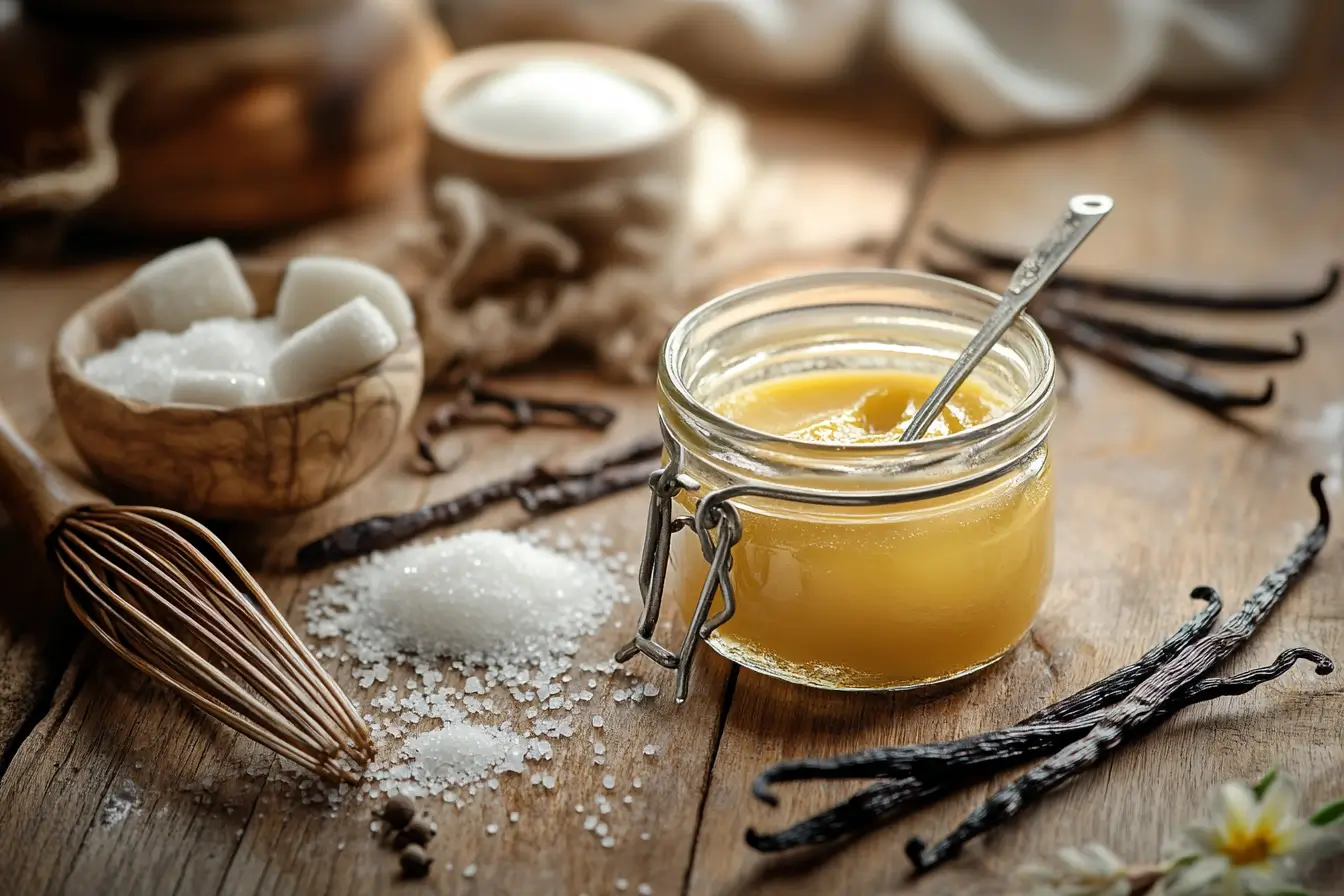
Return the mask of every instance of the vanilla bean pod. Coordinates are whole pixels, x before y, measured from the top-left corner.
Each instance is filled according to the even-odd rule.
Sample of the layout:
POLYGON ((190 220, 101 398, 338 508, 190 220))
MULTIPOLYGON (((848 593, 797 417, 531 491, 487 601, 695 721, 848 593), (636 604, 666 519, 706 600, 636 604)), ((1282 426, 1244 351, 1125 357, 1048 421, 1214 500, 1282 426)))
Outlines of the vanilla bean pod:
MULTIPOLYGON (((1222 294, 1113 281, 1059 273, 1053 280, 1053 285, 1060 289, 1074 289, 1092 296, 1136 304, 1144 304, 1172 308, 1244 311, 1280 311, 1304 308, 1323 302, 1338 289, 1341 277, 1340 265, 1331 265, 1321 285, 1305 290, 1289 290, 1222 294)), ((935 240, 953 248, 972 259, 980 266, 1003 271, 1012 271, 1021 263, 1022 255, 1002 248, 983 245, 958 235, 941 225, 936 225, 931 232, 935 240)))
MULTIPOLYGON (((533 465, 510 475, 473 488, 452 498, 405 513, 376 516, 350 524, 304 546, 297 552, 300 567, 312 568, 390 548, 436 527, 462 523, 493 505, 519 497, 528 512, 549 512, 589 502, 617 490, 618 479, 603 475, 611 468, 654 457, 661 453, 664 444, 658 435, 647 435, 568 470, 554 472, 542 465, 533 465), (561 496, 554 496, 545 486, 562 481, 571 483, 561 496)), ((649 471, 642 471, 644 482, 649 471)))
POLYGON ((1055 308, 1059 314, 1132 343, 1156 349, 1170 350, 1197 359, 1233 364, 1254 364, 1287 362, 1301 358, 1305 350, 1305 337, 1299 330, 1293 333, 1293 348, 1210 340, 1158 330, 1132 323, 1068 308, 1055 308))
POLYGON ((1130 343, 1081 321, 1067 317, 1048 305, 1043 305, 1030 312, 1051 337, 1080 347, 1096 357, 1131 373, 1172 395, 1216 414, 1239 408, 1260 407, 1272 402, 1274 395, 1274 381, 1269 379, 1261 393, 1237 392, 1194 371, 1189 365, 1150 349, 1130 343))
POLYGON ((418 453, 435 473, 449 472, 464 460, 465 450, 446 465, 439 461, 433 448, 433 439, 460 423, 478 424, 495 423, 516 430, 550 423, 600 431, 604 431, 616 420, 617 412, 608 406, 594 402, 549 399, 504 393, 482 386, 477 377, 468 377, 454 396, 438 405, 415 430, 418 453), (492 405, 504 408, 510 415, 505 418, 473 416, 468 412, 482 405, 492 405))
POLYGON ((435 527, 461 523, 477 515, 493 504, 512 499, 520 488, 548 481, 551 476, 540 467, 535 466, 471 489, 445 501, 421 507, 405 513, 381 515, 365 519, 340 528, 300 548, 297 555, 298 564, 304 568, 312 568, 394 547, 435 527))
MULTIPOLYGON (((1049 755, 1084 736, 1103 719, 1104 708, 1059 721, 1017 724, 1003 729, 946 742, 859 751, 830 759, 779 764, 771 770, 770 782, 875 778, 937 780, 1000 771, 1028 760, 1049 755)), ((1319 667, 1331 667, 1330 659, 1316 650, 1299 646, 1282 652, 1272 664, 1226 678, 1208 678, 1196 682, 1176 694, 1151 721, 1155 725, 1188 706, 1226 696, 1242 694, 1287 672, 1298 660, 1309 659, 1319 667)), ((773 805, 774 795, 753 790, 759 798, 773 805)))
POLYGON ((1071 719, 1111 704, 1117 701, 1190 644, 1207 634, 1216 622, 1223 606, 1220 596, 1213 590, 1198 589, 1190 595, 1192 599, 1205 601, 1205 605, 1192 617, 1164 641, 1147 651, 1135 662, 1117 669, 1096 682, 1036 712, 1016 724, 1022 725, 1071 719))
MULTIPOLYGON (((764 835, 751 828, 746 833, 747 845, 762 852, 777 852, 804 846, 819 845, 862 834, 930 802, 950 794, 1028 760, 1048 755, 1085 735, 1100 720, 1101 712, 1093 712, 1069 722, 1048 726, 1052 734, 1024 745, 1020 753, 997 753, 957 754, 938 763, 931 760, 923 774, 910 774, 870 785, 837 805, 778 832, 764 835)), ((1318 669, 1330 667, 1330 660, 1318 651, 1298 647, 1282 652, 1272 664, 1225 678, 1208 678, 1196 682, 1163 708, 1150 724, 1154 727, 1182 708, 1228 696, 1241 695, 1288 672, 1299 659, 1314 661, 1318 669)), ((857 777, 837 774, 813 776, 819 778, 857 777)))
POLYGON ((610 495, 648 483, 650 475, 656 471, 656 466, 624 466, 598 471, 590 474, 559 479, 555 481, 522 488, 517 493, 518 500, 525 510, 534 515, 540 515, 585 505, 610 495))
POLYGON ((592 402, 546 399, 499 392, 470 382, 466 387, 475 405, 495 405, 505 408, 513 417, 505 423, 515 430, 543 424, 545 417, 556 418, 567 424, 603 432, 618 417, 615 410, 603 404, 592 402))
MULTIPOLYGON (((1323 475, 1315 474, 1309 486, 1318 511, 1318 523, 1279 567, 1263 579, 1240 609, 1215 632, 1189 646, 1118 703, 1102 711, 1099 721, 1089 732, 993 795, 948 835, 930 848, 919 838, 911 838, 905 851, 916 868, 925 872, 955 857, 965 843, 1017 815, 1022 809, 1131 740, 1143 735, 1177 695, 1242 646, 1321 550, 1329 530, 1330 512, 1322 488, 1323 475)), ((1334 665, 1322 656, 1317 668, 1318 674, 1328 674, 1334 665)))
POLYGON ((1119 668, 1092 684, 1050 705, 1007 728, 942 744, 867 749, 836 757, 785 761, 767 768, 753 782, 753 794, 768 805, 777 805, 777 800, 768 788, 778 782, 837 777, 861 777, 868 773, 891 777, 899 776, 913 754, 927 753, 932 756, 944 756, 949 748, 954 752, 975 749, 971 741, 987 741, 993 746, 1004 740, 1014 743, 1022 731, 1033 726, 1044 728, 1053 723, 1072 721, 1118 701, 1192 642, 1208 633, 1223 608, 1217 592, 1199 590, 1191 596, 1205 601, 1205 606, 1162 642, 1146 652, 1135 662, 1119 668), (897 768, 898 772, 872 770, 897 768), (854 773, 841 773, 845 768, 854 773))

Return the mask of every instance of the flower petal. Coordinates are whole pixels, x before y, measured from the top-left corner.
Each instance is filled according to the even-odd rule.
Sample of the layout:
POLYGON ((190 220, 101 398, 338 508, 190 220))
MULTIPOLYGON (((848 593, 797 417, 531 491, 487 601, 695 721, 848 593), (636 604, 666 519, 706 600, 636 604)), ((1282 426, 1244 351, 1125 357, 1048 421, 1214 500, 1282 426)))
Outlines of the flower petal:
POLYGON ((1200 896, 1211 891, 1210 886, 1224 877, 1230 868, 1230 863, 1225 856, 1206 856, 1186 865, 1179 866, 1167 875, 1163 883, 1165 896, 1200 896))
POLYGON ((1279 774, 1271 783, 1260 802, 1259 810, 1261 818, 1268 821, 1276 827, 1281 823, 1299 818, 1299 794, 1296 784, 1290 776, 1279 774))
POLYGON ((1218 789, 1214 807, 1216 815, 1213 824, 1226 831, 1247 831, 1253 828, 1259 814, 1257 802, 1253 790, 1242 782, 1227 782, 1218 789))

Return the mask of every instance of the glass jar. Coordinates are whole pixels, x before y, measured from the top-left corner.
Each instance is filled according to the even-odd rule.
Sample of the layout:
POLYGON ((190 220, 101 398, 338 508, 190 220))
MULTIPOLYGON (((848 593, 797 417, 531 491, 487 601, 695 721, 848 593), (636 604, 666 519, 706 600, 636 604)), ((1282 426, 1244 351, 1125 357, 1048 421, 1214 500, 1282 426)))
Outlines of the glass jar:
POLYGON ((1047 438, 1054 415, 1054 357, 1049 341, 1033 320, 1020 317, 970 378, 1002 410, 986 422, 952 434, 905 443, 823 444, 753 430, 711 410, 716 401, 745 386, 802 372, 886 368, 941 376, 1000 300, 993 293, 940 276, 884 270, 852 270, 787 277, 739 289, 696 308, 675 327, 663 348, 658 379, 659 407, 670 468, 652 481, 655 495, 641 584, 646 600, 640 633, 618 659, 641 651, 679 670, 679 698, 698 636, 734 662, 768 675, 830 689, 904 689, 953 679, 989 665, 1014 646, 1032 625, 1051 574, 1053 533, 1052 477, 1047 438), (679 656, 651 642, 660 602, 678 605, 692 629, 679 656), (657 535, 660 497, 668 520, 660 553, 657 535))

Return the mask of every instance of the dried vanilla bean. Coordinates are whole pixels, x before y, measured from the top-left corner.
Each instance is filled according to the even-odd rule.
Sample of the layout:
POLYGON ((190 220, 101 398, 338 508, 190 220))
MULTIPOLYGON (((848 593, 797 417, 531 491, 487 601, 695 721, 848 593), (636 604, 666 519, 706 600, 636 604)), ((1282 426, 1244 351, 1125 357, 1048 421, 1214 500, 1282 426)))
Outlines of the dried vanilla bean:
POLYGON ((546 399, 503 393, 470 383, 467 388, 475 405, 491 404, 505 408, 512 415, 507 424, 512 428, 519 429, 543 424, 549 421, 603 432, 618 417, 615 410, 603 404, 592 402, 546 399))
POLYGON ((1030 312, 1051 336, 1079 347, 1096 357, 1133 374, 1174 396, 1217 414, 1240 408, 1261 407, 1273 401, 1275 384, 1271 378, 1260 393, 1237 392, 1196 372, 1188 365, 1151 349, 1129 343, 1079 320, 1067 317, 1048 305, 1043 305, 1030 312))
POLYGON ((1255 364, 1289 362, 1301 358, 1305 350, 1305 337, 1299 330, 1293 333, 1294 344, 1292 348, 1211 340, 1158 330, 1112 318, 1091 314, 1071 308, 1056 308, 1059 314, 1126 341, 1151 348, 1169 350, 1197 359, 1232 364, 1255 364))
POLYGON ((433 447, 433 440, 458 424, 496 423, 515 430, 542 425, 557 425, 604 431, 616 420, 617 411, 601 403, 539 398, 500 392, 481 385, 478 377, 472 376, 464 381, 456 394, 436 407, 416 429, 417 452, 434 473, 450 472, 466 458, 464 448, 449 463, 439 461, 433 447), (470 411, 483 405, 492 405, 504 408, 509 414, 504 418, 472 415, 470 411))
MULTIPOLYGON (((777 852, 803 846, 820 845, 864 833, 927 803, 963 789, 1025 761, 1050 754, 1081 738, 1101 719, 1098 711, 1071 721, 1041 727, 1052 734, 1023 743, 1018 753, 978 752, 972 755, 953 753, 939 761, 930 758, 923 774, 911 774, 871 785, 837 805, 779 832, 764 835, 751 828, 746 832, 746 843, 761 852, 777 852)), ((1152 720, 1153 727, 1185 707, 1227 696, 1241 695, 1288 672, 1298 660, 1306 659, 1316 663, 1318 673, 1333 666, 1325 655, 1307 648, 1294 648, 1281 653, 1272 664, 1226 678, 1205 678, 1181 693, 1152 720)), ((855 778, 857 774, 817 774, 811 778, 855 778)), ((931 746, 939 750, 961 742, 931 746)))
POLYGON ((890 772, 891 768, 903 769, 912 754, 928 751, 930 756, 943 755, 948 750, 974 749, 972 741, 1015 743, 1023 731, 1035 727, 1046 728, 1054 723, 1070 722, 1118 701, 1192 642, 1208 633, 1223 608, 1217 592, 1198 590, 1191 596, 1206 602, 1204 607, 1160 644, 1146 652, 1135 662, 1117 669, 1096 682, 1004 729, 943 744, 868 749, 833 758, 786 761, 776 764, 759 775, 753 783, 753 794, 767 804, 776 805, 778 800, 768 791, 771 785, 778 782, 837 777, 862 777, 866 769, 875 775, 894 777, 903 772, 890 772), (849 769, 852 773, 840 774, 840 769, 849 769))
MULTIPOLYGON (((1054 276, 1053 286, 1058 289, 1072 289, 1093 296, 1136 304, 1145 304, 1174 308, 1242 311, 1282 311, 1309 307, 1323 302, 1339 288, 1341 272, 1339 265, 1331 265, 1324 280, 1319 286, 1305 290, 1288 290, 1224 294, 1112 281, 1101 278, 1062 274, 1054 276)), ((1001 248, 982 245, 953 233, 944 226, 936 225, 931 232, 935 239, 967 256, 980 266, 997 270, 1012 271, 1020 264, 1023 255, 1001 248)))
MULTIPOLYGON (((657 434, 642 436, 629 444, 599 455, 568 470, 554 471, 539 465, 533 465, 508 476, 489 482, 444 501, 401 514, 380 515, 350 524, 304 546, 298 551, 298 564, 304 568, 312 568, 394 547, 433 528, 458 524, 474 517, 490 506, 516 498, 532 513, 552 512, 584 504, 632 485, 624 484, 630 473, 621 470, 628 464, 658 456, 664 445, 657 434), (551 485, 564 485, 559 491, 550 491, 551 485)), ((640 470, 641 481, 646 481, 650 470, 640 470)))
POLYGON ((379 515, 344 526, 300 548, 296 557, 300 566, 309 569, 391 548, 436 527, 461 523, 477 515, 491 505, 513 498, 521 488, 549 481, 550 476, 541 468, 535 466, 471 489, 448 500, 399 514, 379 515))
MULTIPOLYGON (((1118 747, 1145 734, 1168 705, 1212 667, 1240 648, 1321 550, 1329 530, 1330 512, 1322 488, 1323 475, 1315 474, 1309 486, 1318 510, 1318 523, 1279 568, 1266 576, 1239 610, 1216 631, 1186 648, 1118 703, 1102 711, 1099 720, 1089 732, 990 797, 946 837, 929 848, 920 838, 910 839, 905 851, 917 869, 925 872, 956 856, 964 844, 1018 814, 1024 807, 1096 763, 1118 747)), ((1323 656, 1316 670, 1326 675, 1334 666, 1323 656)))
POLYGON ((552 482, 519 488, 517 496, 522 507, 534 516, 582 506, 621 491, 647 484, 650 476, 657 470, 656 466, 624 466, 599 471, 589 474, 558 479, 552 482))

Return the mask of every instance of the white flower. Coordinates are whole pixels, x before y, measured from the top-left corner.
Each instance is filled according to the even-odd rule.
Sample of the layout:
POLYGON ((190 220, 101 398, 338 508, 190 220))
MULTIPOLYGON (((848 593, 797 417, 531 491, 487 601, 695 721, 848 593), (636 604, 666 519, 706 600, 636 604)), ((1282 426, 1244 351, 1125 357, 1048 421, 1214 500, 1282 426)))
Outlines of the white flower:
POLYGON ((1064 848, 1057 853, 1057 866, 1030 864, 1020 867, 1015 875, 1020 891, 1028 896, 1130 896, 1131 890, 1128 870, 1124 862, 1105 846, 1095 843, 1079 848, 1064 848))
POLYGON ((1304 868, 1330 839, 1328 833, 1314 826, 1299 811, 1297 789, 1286 776, 1274 776, 1260 797, 1252 787, 1238 781, 1221 785, 1213 800, 1213 820, 1189 824, 1174 856, 1178 863, 1163 881, 1164 896, 1259 896, 1292 887, 1304 868))

